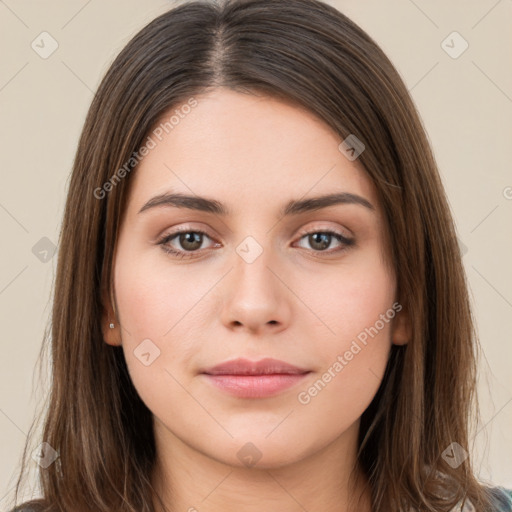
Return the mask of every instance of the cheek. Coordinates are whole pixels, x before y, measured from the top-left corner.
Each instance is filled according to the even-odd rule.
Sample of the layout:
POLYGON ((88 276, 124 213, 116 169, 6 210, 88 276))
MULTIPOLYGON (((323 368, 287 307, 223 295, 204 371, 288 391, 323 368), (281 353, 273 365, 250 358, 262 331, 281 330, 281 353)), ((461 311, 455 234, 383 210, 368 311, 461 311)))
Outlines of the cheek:
POLYGON ((218 281, 218 272, 185 271, 183 266, 169 264, 164 255, 144 254, 140 247, 130 240, 120 240, 118 255, 115 265, 115 281, 116 299, 120 316, 123 351, 132 380, 141 397, 148 404, 159 400, 159 394, 156 390, 166 390, 165 395, 170 388, 179 392, 179 386, 172 376, 186 386, 190 377, 185 371, 197 355, 199 346, 203 344, 208 332, 207 326, 212 315, 213 308, 207 293, 218 281))
POLYGON ((361 414, 370 402, 377 390, 385 370, 391 346, 391 326, 396 313, 394 276, 387 270, 375 253, 358 260, 357 264, 349 265, 330 274, 329 279, 317 276, 310 284, 303 282, 305 295, 307 289, 311 290, 305 301, 321 320, 305 324, 307 338, 318 365, 316 377, 320 380, 309 391, 305 388, 304 400, 299 403, 309 402, 317 404, 312 409, 324 410, 337 417, 342 404, 344 413, 361 414))
POLYGON ((334 271, 318 273, 298 282, 302 283, 299 292, 318 319, 322 320, 316 336, 311 338, 321 341, 318 348, 327 348, 329 352, 341 349, 352 340, 379 321, 378 326, 379 334, 389 335, 391 322, 380 322, 380 315, 385 315, 394 303, 396 286, 394 276, 385 268, 376 251, 358 255, 345 265, 341 265, 334 271))
POLYGON ((120 311, 123 316, 121 320, 134 338, 153 338, 163 341, 164 336, 169 339, 189 319, 187 312, 201 301, 208 289, 213 284, 215 276, 203 276, 197 272, 186 272, 182 266, 168 263, 164 253, 159 254, 160 248, 150 251, 144 250, 138 245, 127 240, 124 244, 120 243, 118 256, 115 267, 115 281, 116 297, 120 311))

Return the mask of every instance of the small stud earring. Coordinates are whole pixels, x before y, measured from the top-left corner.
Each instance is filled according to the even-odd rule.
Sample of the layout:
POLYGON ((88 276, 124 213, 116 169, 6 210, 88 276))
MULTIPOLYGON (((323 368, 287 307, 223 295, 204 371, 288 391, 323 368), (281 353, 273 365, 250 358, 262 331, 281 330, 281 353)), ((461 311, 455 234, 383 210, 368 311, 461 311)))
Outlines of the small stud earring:
POLYGON ((114 328, 114 324, 112 323, 109 324, 110 329, 113 329, 114 328))

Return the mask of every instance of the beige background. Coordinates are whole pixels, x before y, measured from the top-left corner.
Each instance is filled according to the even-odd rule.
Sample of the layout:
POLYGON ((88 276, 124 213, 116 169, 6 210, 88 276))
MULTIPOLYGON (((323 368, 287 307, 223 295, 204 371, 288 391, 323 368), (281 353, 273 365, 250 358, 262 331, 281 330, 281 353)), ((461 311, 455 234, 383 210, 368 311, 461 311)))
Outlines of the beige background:
MULTIPOLYGON (((484 356, 481 366, 480 397, 483 408, 483 422, 471 445, 481 479, 512 488, 512 347, 510 333, 512 329, 512 175, 510 165, 512 154, 512 0, 497 0, 405 0, 381 1, 333 0, 329 2, 353 19, 379 43, 402 75, 418 107, 433 147, 455 216, 460 240, 466 251, 464 261, 472 293, 484 356), (456 30, 470 46, 457 59, 449 56, 441 42, 456 30)), ((85 115, 95 90, 112 59, 138 29, 176 3, 155 0, 67 1, 0 0, 0 45, 1 51, 0 98, 1 161, 0 218, 2 244, 0 274, 0 309, 2 317, 2 356, 0 360, 0 510, 4 510, 34 411, 44 395, 33 375, 45 324, 50 311, 50 294, 57 258, 41 261, 31 249, 44 237, 57 244, 69 173, 85 115), (30 45, 45 30, 58 42, 58 49, 46 59, 41 58, 30 45)), ((445 44, 452 53, 461 49, 463 41, 450 37, 445 44)))

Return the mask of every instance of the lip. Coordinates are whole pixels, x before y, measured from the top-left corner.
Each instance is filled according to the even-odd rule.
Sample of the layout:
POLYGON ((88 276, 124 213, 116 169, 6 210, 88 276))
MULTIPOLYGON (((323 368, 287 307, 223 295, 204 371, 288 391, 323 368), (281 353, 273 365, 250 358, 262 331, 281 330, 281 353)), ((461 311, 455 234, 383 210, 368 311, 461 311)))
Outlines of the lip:
POLYGON ((243 398, 262 398, 274 396, 303 380, 310 371, 276 359, 266 358, 255 362, 242 358, 228 361, 199 372, 206 377, 208 381, 223 391, 235 396, 243 398))
POLYGON ((259 375, 282 374, 303 374, 308 372, 309 370, 301 368, 279 360, 270 358, 265 358, 258 361, 252 361, 242 358, 238 358, 233 360, 227 361, 207 369, 201 371, 200 373, 205 373, 211 375, 259 375))

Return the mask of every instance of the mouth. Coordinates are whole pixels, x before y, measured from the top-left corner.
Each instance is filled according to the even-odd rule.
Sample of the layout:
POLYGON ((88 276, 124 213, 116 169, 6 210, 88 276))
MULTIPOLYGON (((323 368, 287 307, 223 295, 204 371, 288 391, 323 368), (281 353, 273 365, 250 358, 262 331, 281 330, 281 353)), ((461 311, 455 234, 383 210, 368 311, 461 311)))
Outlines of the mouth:
POLYGON ((238 398, 264 398, 274 396, 297 384, 305 378, 312 371, 275 359, 266 358, 256 362, 245 359, 238 359, 225 362, 200 372, 212 384, 218 389, 238 398))

